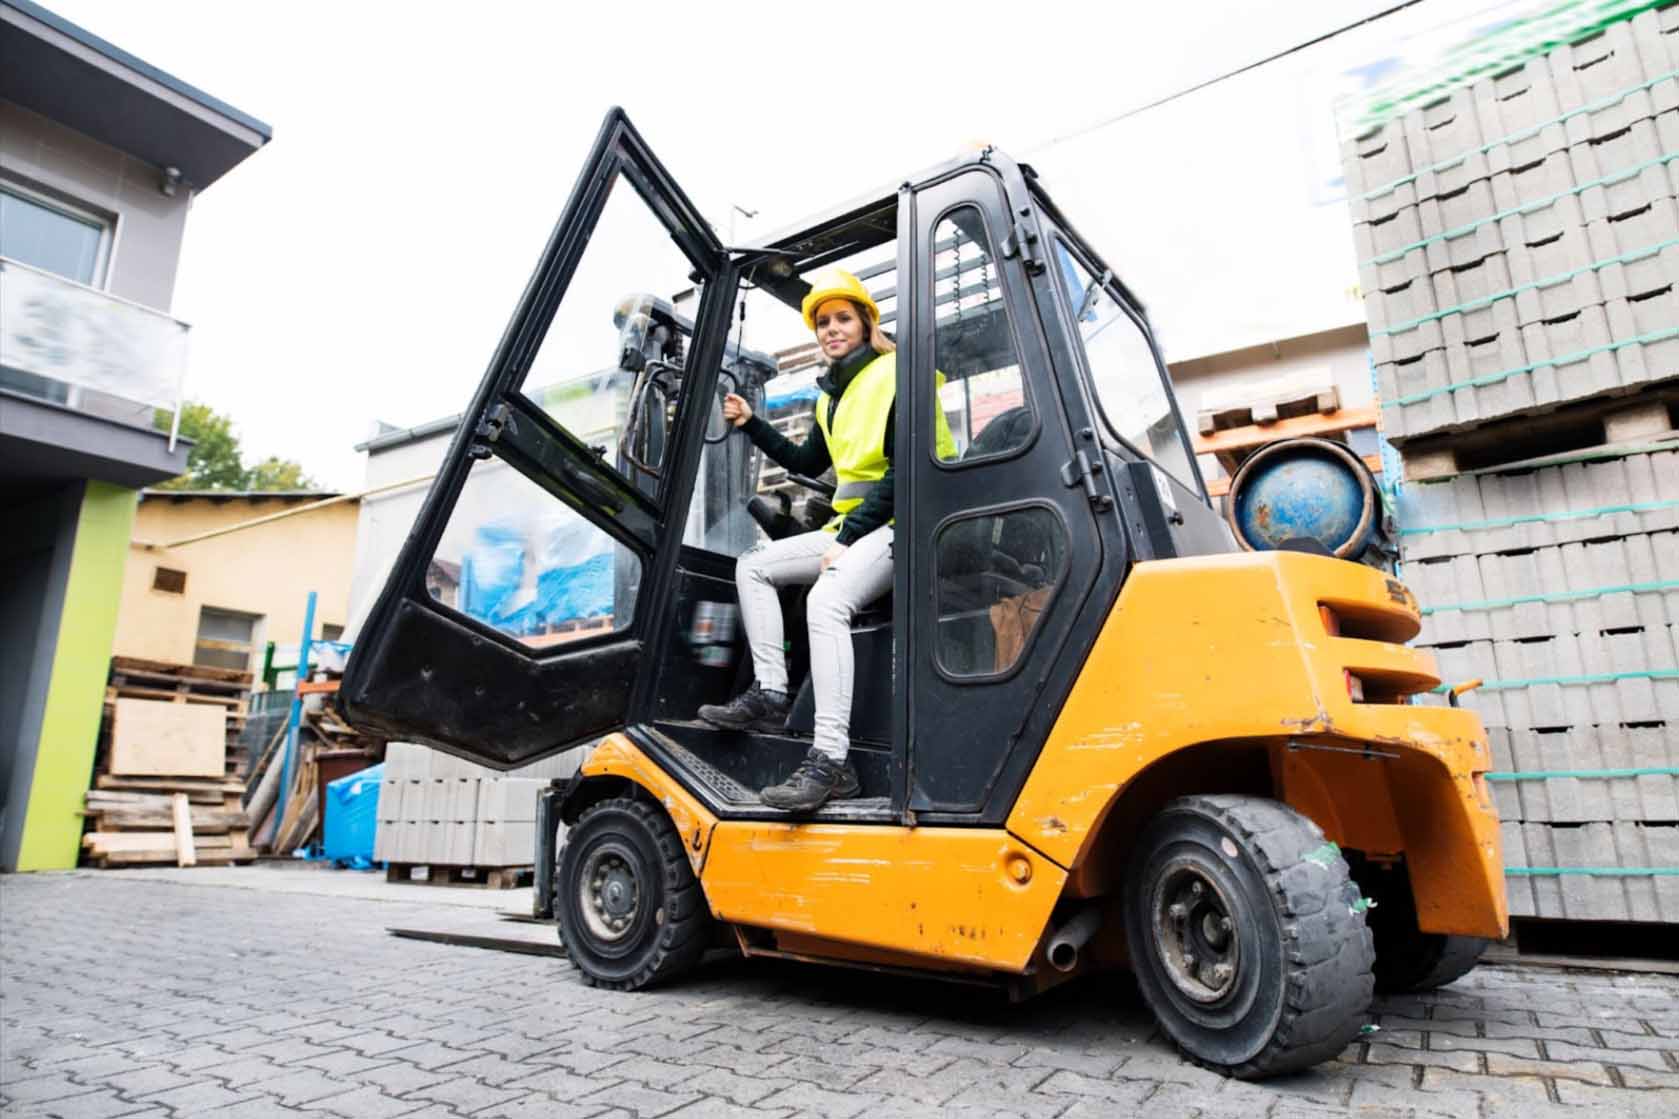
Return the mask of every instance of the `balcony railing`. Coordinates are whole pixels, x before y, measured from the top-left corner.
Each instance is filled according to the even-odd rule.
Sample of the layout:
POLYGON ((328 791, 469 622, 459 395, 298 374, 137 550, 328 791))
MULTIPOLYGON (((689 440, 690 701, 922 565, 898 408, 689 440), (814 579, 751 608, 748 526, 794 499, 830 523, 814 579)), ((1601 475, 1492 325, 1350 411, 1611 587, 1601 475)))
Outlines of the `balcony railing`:
POLYGON ((188 325, 160 312, 0 256, 0 387, 118 421, 151 428, 158 408, 179 415, 186 365, 188 325))

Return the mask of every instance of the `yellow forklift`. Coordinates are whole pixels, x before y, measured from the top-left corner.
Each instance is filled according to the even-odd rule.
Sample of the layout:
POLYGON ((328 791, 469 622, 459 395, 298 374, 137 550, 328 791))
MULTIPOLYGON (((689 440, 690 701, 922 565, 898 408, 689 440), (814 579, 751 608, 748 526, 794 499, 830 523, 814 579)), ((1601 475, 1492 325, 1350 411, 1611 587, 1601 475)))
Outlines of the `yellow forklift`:
MULTIPOLYGON (((1405 647, 1420 627, 1415 597, 1379 566, 1305 536, 1271 550, 1243 550, 1208 497, 1142 305, 1055 206, 1031 169, 990 148, 935 167, 750 248, 723 244, 622 113, 610 112, 351 657, 338 703, 355 726, 507 770, 587 744, 579 773, 544 792, 537 840, 538 893, 583 977, 626 990, 674 980, 710 949, 991 983, 1020 998, 1096 969, 1128 966, 1165 1032, 1189 1059, 1240 1078, 1266 1077, 1331 1059, 1361 1032, 1374 989, 1419 990, 1459 977, 1508 926, 1485 730, 1471 711, 1412 702, 1441 684, 1431 655, 1405 647), (773 473, 721 418, 721 396, 734 391, 783 428, 808 418, 813 392, 779 342, 799 343, 798 306, 815 271, 843 266, 867 283, 898 346, 897 507, 894 588, 856 618, 852 754, 861 794, 794 819, 763 804, 755 790, 786 777, 809 749, 812 709, 808 681, 777 733, 727 731, 695 719, 700 704, 725 702, 749 681, 733 576, 741 551, 824 518, 824 482, 773 473), (944 411, 957 451, 935 441, 934 407, 944 411)), ((795 690, 806 662, 801 590, 783 592, 795 690)))

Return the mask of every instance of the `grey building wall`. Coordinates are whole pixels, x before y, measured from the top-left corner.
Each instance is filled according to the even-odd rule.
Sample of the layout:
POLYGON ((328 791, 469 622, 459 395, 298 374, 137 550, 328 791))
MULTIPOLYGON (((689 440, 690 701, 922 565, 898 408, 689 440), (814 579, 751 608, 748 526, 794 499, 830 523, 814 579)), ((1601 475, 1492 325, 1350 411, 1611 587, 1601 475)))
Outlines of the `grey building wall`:
POLYGON ((86 483, 79 479, 41 497, 21 503, 0 502, 0 521, 9 527, 0 537, 0 872, 15 869, 34 771, 59 624, 62 619, 79 511, 86 483))
POLYGON ((10 179, 115 219, 115 233, 104 288, 112 294, 164 312, 170 309, 181 243, 192 194, 184 185, 171 197, 159 192, 160 169, 5 100, 0 100, 0 180, 10 179))

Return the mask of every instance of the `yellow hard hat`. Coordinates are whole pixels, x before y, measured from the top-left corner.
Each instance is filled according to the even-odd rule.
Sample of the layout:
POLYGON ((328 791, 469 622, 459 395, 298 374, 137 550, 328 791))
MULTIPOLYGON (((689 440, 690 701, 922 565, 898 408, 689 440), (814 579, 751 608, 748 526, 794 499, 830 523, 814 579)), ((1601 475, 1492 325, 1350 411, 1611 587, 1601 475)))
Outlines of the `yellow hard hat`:
POLYGON ((815 313, 822 303, 835 298, 846 299, 865 307, 871 321, 878 323, 880 315, 878 306, 860 280, 853 274, 842 269, 832 268, 818 273, 813 279, 810 291, 804 296, 801 306, 803 318, 809 328, 815 331, 815 313))

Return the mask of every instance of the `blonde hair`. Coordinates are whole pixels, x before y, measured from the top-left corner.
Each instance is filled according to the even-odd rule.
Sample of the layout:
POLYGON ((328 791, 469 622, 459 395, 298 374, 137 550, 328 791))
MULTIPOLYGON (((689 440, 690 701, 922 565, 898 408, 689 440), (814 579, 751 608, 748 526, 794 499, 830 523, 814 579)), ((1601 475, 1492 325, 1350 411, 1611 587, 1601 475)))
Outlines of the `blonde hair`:
MULTIPOLYGON (((866 326, 865 339, 870 347, 878 354, 895 353, 896 345, 893 339, 884 332, 876 318, 863 306, 854 300, 846 299, 866 326)), ((824 359, 828 364, 832 365, 832 360, 824 359)))

